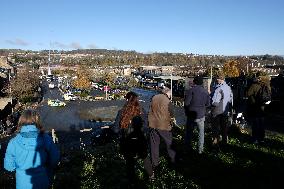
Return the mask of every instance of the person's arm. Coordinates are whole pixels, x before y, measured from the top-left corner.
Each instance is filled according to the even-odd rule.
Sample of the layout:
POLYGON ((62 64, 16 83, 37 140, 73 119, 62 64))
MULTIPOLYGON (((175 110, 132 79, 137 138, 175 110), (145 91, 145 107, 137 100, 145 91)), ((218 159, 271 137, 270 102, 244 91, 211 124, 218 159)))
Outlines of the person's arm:
POLYGON ((192 98, 192 91, 190 88, 189 91, 186 93, 184 105, 186 107, 190 105, 192 98))
POLYGON ((120 130, 120 126, 119 126, 121 118, 122 110, 119 110, 116 116, 114 124, 112 128, 113 132, 117 134, 118 134, 120 130))
POLYGON ((170 112, 170 117, 173 118, 174 116, 173 106, 171 102, 172 101, 169 101, 168 108, 169 114, 170 112))
POLYGON ((222 96, 220 92, 220 89, 216 89, 212 98, 212 105, 215 106, 216 106, 220 103, 222 96))
POLYGON ((208 107, 210 106, 210 96, 208 92, 207 91, 206 98, 205 106, 208 107))
POLYGON ((249 88, 247 92, 248 102, 251 104, 255 104, 256 101, 254 95, 255 97, 255 91, 256 85, 254 84, 252 84, 249 88))
POLYGON ((145 134, 147 133, 148 129, 148 123, 149 125, 148 120, 148 115, 145 109, 142 107, 141 110, 142 113, 141 116, 143 120, 143 130, 145 134))
POLYGON ((191 102, 192 98, 192 92, 191 91, 193 90, 189 89, 185 95, 184 105, 184 109, 186 116, 189 112, 189 106, 191 102))
POLYGON ((233 106, 233 93, 231 88, 229 88, 230 90, 230 101, 229 101, 233 106))
POLYGON ((16 159, 15 154, 15 147, 13 143, 13 140, 11 140, 8 145, 6 151, 4 161, 4 167, 7 171, 11 171, 11 172, 15 170, 16 169, 16 165, 15 160, 16 159))

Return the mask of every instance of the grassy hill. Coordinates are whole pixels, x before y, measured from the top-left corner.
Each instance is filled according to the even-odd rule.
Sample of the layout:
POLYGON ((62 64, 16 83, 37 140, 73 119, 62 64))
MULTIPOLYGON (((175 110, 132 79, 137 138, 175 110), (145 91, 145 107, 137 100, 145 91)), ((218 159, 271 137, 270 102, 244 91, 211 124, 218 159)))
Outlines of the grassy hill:
MULTIPOLYGON (((147 188, 247 188, 274 188, 282 185, 282 178, 284 171, 284 135, 279 133, 271 132, 266 133, 265 143, 261 145, 257 145, 250 143, 250 135, 240 132, 235 128, 231 128, 230 133, 229 143, 227 147, 213 148, 210 146, 211 140, 208 134, 206 135, 205 152, 201 155, 197 154, 195 150, 190 152, 184 151, 183 138, 183 131, 175 129, 174 131, 175 141, 175 148, 179 155, 180 159, 174 166, 168 163, 166 154, 165 146, 161 145, 161 161, 160 166, 156 173, 156 181, 150 182, 143 168, 141 161, 138 161, 136 174, 137 178, 136 184, 130 185, 126 173, 125 161, 119 151, 118 142, 114 142, 101 146, 95 148, 82 143, 79 149, 69 148, 61 149, 62 153, 62 161, 56 173, 55 182, 53 188, 147 188)), ((0 175, 0 180, 1 188, 14 188, 14 177, 6 172, 0 175)))

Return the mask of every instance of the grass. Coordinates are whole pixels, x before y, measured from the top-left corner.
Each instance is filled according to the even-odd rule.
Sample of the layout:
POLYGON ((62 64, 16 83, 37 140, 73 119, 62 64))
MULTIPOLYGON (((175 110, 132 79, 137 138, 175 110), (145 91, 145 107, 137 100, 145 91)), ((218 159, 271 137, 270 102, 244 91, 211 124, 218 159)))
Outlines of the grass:
MULTIPOLYGON (((156 180, 152 182, 149 181, 147 175, 144 170, 141 161, 138 161, 136 171, 137 182, 134 187, 127 179, 125 163, 123 157, 119 152, 117 143, 115 142, 98 147, 84 146, 80 149, 65 150, 62 161, 56 173, 56 178, 53 188, 132 188, 148 188, 152 189, 157 188, 235 188, 274 188, 282 185, 282 178, 284 171, 284 134, 266 132, 265 144, 257 145, 250 143, 250 136, 239 132, 235 129, 231 129, 228 146, 220 146, 220 148, 214 148, 210 146, 211 140, 208 134, 206 135, 205 142, 205 152, 201 155, 197 154, 195 150, 190 152, 184 151, 183 138, 183 131, 176 130, 174 134, 175 136, 175 147, 181 160, 174 166, 168 163, 165 149, 163 145, 161 147, 161 154, 160 165, 156 173, 156 180)), ((4 177, 6 182, 14 182, 14 179, 1 174, 0 181, 3 181, 4 177)))

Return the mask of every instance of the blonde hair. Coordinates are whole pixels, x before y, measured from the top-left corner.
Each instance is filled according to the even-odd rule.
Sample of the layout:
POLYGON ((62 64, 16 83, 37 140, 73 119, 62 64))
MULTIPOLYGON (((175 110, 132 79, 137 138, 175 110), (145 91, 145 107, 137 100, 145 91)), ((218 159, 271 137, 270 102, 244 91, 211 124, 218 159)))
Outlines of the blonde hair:
POLYGON ((40 116, 38 112, 34 110, 30 109, 26 109, 28 110, 24 110, 19 119, 18 124, 18 130, 17 128, 18 132, 20 130, 22 126, 27 125, 34 125, 41 131, 39 132, 44 132, 40 119, 40 116))

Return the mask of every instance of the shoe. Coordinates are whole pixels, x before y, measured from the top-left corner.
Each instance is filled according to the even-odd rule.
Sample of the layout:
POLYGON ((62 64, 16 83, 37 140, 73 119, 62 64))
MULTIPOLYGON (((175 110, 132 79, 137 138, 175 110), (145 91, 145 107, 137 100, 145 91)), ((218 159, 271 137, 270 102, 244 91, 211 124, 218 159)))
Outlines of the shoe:
POLYGON ((155 176, 153 171, 153 173, 150 177, 149 175, 149 181, 151 182, 155 181, 155 176))

